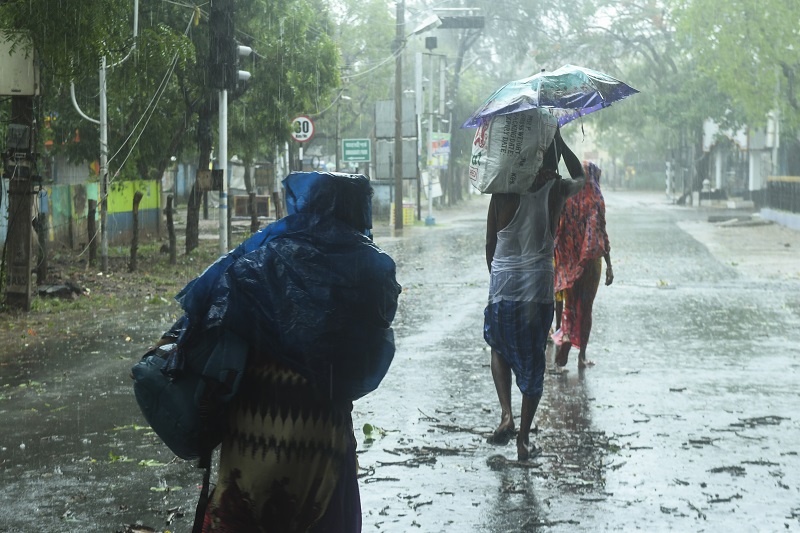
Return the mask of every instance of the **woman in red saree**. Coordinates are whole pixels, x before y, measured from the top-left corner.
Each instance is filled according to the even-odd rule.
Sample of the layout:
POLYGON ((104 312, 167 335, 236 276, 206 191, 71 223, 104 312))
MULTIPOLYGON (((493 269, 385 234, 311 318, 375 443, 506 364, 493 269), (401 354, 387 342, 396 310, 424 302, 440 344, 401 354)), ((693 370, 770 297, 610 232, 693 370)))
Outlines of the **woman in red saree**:
POLYGON ((557 302, 556 313, 560 315, 560 327, 553 335, 556 348, 556 364, 561 367, 567 365, 569 352, 572 346, 579 348, 579 369, 594 363, 586 360, 586 351, 592 324, 592 307, 600 281, 603 258, 606 264, 606 285, 613 283, 613 273, 610 256, 610 246, 606 228, 604 199, 599 186, 601 169, 591 162, 584 162, 585 186, 579 193, 568 199, 561 215, 555 239, 555 291, 561 293, 564 302, 557 302))

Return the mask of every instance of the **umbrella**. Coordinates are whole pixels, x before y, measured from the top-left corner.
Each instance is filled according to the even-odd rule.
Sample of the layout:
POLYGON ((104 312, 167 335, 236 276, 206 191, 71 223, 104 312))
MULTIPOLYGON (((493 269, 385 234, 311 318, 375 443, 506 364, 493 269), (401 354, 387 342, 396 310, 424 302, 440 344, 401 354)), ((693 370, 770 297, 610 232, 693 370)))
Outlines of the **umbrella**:
POLYGON ((610 105, 614 102, 639 92, 623 82, 601 72, 578 66, 566 65, 552 72, 543 71, 527 78, 512 81, 500 88, 463 124, 462 128, 477 127, 483 119, 522 111, 534 108, 551 108, 558 119, 559 125, 563 125, 574 119, 610 105))

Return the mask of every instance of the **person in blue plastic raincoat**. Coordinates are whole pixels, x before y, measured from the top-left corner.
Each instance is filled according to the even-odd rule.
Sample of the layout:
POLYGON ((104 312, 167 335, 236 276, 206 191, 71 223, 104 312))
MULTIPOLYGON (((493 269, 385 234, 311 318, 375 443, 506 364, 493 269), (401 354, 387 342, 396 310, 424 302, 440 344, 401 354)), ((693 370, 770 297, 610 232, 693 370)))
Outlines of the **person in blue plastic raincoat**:
POLYGON ((228 430, 222 442, 217 483, 204 517, 203 532, 254 532, 275 531, 356 532, 361 530, 361 511, 351 413, 352 401, 374 390, 386 373, 394 355, 394 340, 391 328, 401 287, 395 281, 395 262, 371 241, 371 187, 366 176, 314 172, 290 174, 284 181, 288 215, 252 236, 187 285, 177 297, 186 312, 180 327, 199 330, 221 326, 244 338, 250 346, 247 369, 229 412, 228 430))

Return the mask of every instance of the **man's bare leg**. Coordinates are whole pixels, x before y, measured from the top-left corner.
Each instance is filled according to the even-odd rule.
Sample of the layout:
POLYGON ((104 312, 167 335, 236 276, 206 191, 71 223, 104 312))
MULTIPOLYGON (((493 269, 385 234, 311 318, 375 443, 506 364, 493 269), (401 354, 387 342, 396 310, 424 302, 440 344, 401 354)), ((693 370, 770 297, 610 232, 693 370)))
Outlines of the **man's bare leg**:
POLYGON ((490 442, 496 444, 506 444, 513 434, 514 428, 514 422, 511 407, 511 371, 510 367, 502 357, 495 350, 491 350, 491 368, 493 379, 501 409, 501 421, 498 427, 490 438, 490 442))
POLYGON ((519 432, 517 436, 517 449, 519 461, 525 461, 530 457, 529 442, 529 435, 538 405, 541 398, 541 394, 534 396, 523 395, 519 432))

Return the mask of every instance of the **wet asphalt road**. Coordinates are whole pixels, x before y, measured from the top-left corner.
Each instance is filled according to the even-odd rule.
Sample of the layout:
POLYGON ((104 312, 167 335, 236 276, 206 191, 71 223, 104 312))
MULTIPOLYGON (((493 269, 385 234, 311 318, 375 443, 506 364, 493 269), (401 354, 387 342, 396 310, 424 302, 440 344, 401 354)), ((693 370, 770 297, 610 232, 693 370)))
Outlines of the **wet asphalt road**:
MULTIPOLYGON (((729 229, 743 237, 721 244, 707 220, 708 211, 670 206, 657 193, 605 192, 616 283, 599 289, 588 356, 598 365, 578 372, 573 352, 566 372, 548 372, 533 439, 544 454, 526 464, 517 463, 513 442, 501 448, 484 443, 500 416, 480 326, 489 280, 484 258, 485 210, 489 200, 481 196, 456 209, 435 211, 437 226, 407 228, 401 237, 377 227, 376 242, 395 258, 404 290, 396 322, 397 355, 380 389, 356 403, 353 414, 359 446, 364 531, 409 532, 630 531, 800 531, 800 418, 797 414, 800 326, 800 237, 775 227, 729 229), (376 427, 368 439, 361 429, 365 423, 376 427)), ((145 426, 133 397, 127 370, 176 313, 173 305, 152 305, 118 318, 98 310, 84 324, 67 327, 59 344, 32 344, 25 352, 0 355, 0 532, 122 531, 136 522, 159 531, 188 531, 201 473, 186 462, 176 461, 145 426)), ((512 397, 518 414, 519 392, 512 397)))

